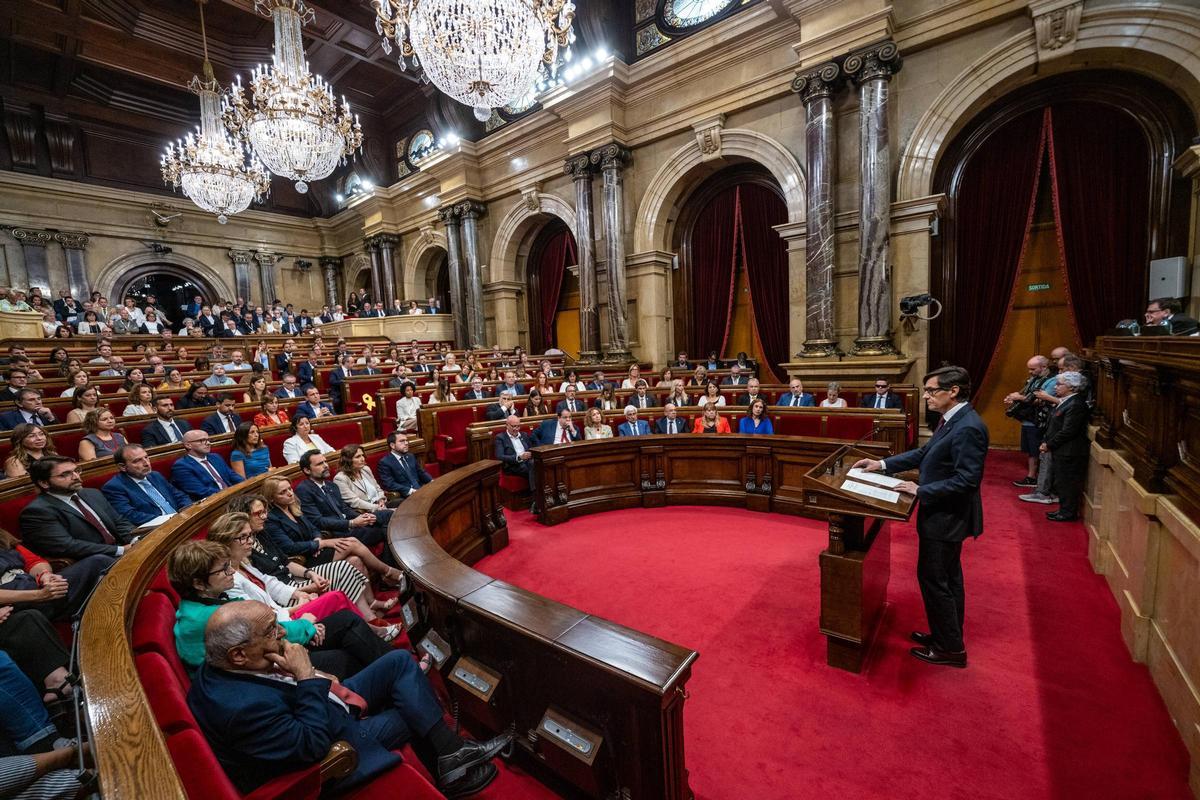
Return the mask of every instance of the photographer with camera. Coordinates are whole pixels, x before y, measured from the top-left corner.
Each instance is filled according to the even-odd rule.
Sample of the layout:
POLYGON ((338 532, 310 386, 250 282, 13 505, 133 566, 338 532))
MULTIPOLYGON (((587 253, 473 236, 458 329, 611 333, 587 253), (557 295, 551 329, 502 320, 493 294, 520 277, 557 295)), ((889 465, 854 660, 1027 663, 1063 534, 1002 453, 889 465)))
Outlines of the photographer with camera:
POLYGON ((1040 447, 1049 409, 1048 405, 1037 396, 1040 391, 1052 396, 1056 381, 1051 369, 1050 361, 1044 355, 1034 355, 1027 363, 1029 378, 1021 391, 1008 394, 1004 399, 1008 416, 1021 422, 1020 448, 1026 454, 1028 463, 1027 476, 1013 482, 1013 486, 1034 488, 1038 486, 1040 447))

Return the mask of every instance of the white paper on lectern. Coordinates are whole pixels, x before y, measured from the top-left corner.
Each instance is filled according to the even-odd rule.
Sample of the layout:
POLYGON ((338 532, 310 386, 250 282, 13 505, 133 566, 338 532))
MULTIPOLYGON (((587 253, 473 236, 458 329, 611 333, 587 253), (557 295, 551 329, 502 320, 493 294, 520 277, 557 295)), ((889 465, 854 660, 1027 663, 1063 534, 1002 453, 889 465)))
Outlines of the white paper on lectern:
POLYGON ((847 477, 855 479, 859 481, 879 485, 893 490, 903 482, 901 479, 877 473, 872 473, 859 469, 851 469, 846 473, 847 477))
POLYGON ((841 487, 844 490, 890 503, 896 503, 899 498, 899 493, 868 484, 858 482, 851 480, 846 480, 841 487))

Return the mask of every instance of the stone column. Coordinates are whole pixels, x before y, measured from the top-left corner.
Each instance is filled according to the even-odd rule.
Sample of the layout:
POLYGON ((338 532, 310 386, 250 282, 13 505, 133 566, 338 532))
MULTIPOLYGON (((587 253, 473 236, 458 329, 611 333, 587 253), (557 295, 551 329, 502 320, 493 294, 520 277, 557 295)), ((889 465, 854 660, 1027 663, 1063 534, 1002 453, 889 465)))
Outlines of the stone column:
POLYGON ((629 349, 626 310, 626 257, 623 218, 624 212, 622 171, 632 155, 628 149, 614 142, 591 153, 591 164, 600 166, 603 177, 602 216, 605 241, 608 278, 608 344, 605 359, 627 364, 632 358, 629 349))
POLYGON ((28 288, 39 287, 43 290, 43 295, 51 300, 56 299, 51 294, 49 267, 46 251, 46 247, 53 241, 53 234, 45 231, 21 228, 13 228, 10 233, 21 245, 27 274, 28 288))
POLYGON ((598 282, 595 256, 594 219, 592 200, 592 181, 593 171, 589 154, 585 153, 566 159, 563 172, 572 176, 575 188, 575 235, 579 265, 580 305, 579 319, 580 329, 580 361, 586 363, 598 362, 600 357, 598 282))
POLYGON ((234 263, 235 275, 235 296, 244 298, 247 303, 251 303, 251 289, 250 262, 256 256, 252 251, 239 249, 230 249, 228 253, 234 263))
POLYGON ((364 246, 370 258, 371 300, 375 302, 383 301, 386 307, 388 300, 383 299, 383 285, 380 246, 376 237, 369 237, 364 239, 364 246))
POLYGON ((446 229, 448 272, 455 336, 455 344, 458 348, 467 346, 468 340, 466 313, 466 301, 463 290, 462 259, 459 234, 460 228, 460 220, 456 207, 446 207, 439 210, 439 217, 446 229))
POLYGON ((901 62, 895 42, 887 41, 851 55, 843 62, 843 68, 858 85, 860 106, 860 158, 859 303, 858 334, 852 350, 853 355, 870 356, 893 355, 897 352, 892 340, 892 303, 890 249, 890 219, 891 173, 889 144, 888 103, 890 77, 901 68, 901 62))
POLYGON ((278 259, 277 255, 272 252, 255 252, 254 257, 259 266, 262 289, 262 304, 264 308, 269 308, 272 301, 278 298, 275 279, 275 265, 278 259))
POLYGON ((465 313, 467 324, 468 346, 473 349, 484 348, 486 335, 484 326, 483 303, 482 266, 480 262, 479 251, 478 219, 486 213, 486 206, 476 201, 465 201, 456 206, 462 221, 461 229, 464 270, 464 285, 466 301, 465 313))
POLYGON ((396 282, 393 249, 399 241, 398 237, 392 234, 378 234, 365 240, 372 257, 372 267, 373 271, 377 269, 379 274, 379 295, 375 299, 384 303, 385 309, 390 308, 396 297, 396 282))
POLYGON ((85 251, 89 241, 89 234, 74 232, 58 232, 53 238, 63 247, 67 269, 68 285, 73 297, 83 300, 90 296, 90 285, 87 277, 86 256, 85 251))
POLYGON ((330 256, 322 256, 319 260, 323 275, 327 303, 332 311, 339 301, 338 282, 338 274, 342 265, 342 258, 330 256))
POLYGON ((828 62, 793 79, 792 89, 800 94, 806 109, 806 162, 808 181, 806 232, 806 339, 801 356, 806 357, 822 357, 835 355, 838 351, 834 332, 833 276, 835 257, 835 228, 833 194, 836 131, 832 96, 841 84, 841 69, 836 63, 828 62))

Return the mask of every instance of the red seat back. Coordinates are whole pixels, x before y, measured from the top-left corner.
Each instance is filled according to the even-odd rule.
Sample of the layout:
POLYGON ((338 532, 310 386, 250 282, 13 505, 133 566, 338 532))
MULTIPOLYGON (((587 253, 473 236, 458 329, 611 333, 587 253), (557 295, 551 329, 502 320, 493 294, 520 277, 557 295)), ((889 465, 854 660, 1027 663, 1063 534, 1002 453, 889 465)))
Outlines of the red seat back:
POLYGON ((868 434, 874 426, 874 418, 865 414, 846 415, 832 414, 828 418, 826 426, 826 436, 830 438, 850 440, 856 440, 868 434))
POLYGON ((773 427, 776 434, 799 436, 820 437, 822 434, 821 415, 813 413, 799 413, 795 414, 782 414, 772 417, 773 427))
POLYGON ((155 653, 162 657, 172 668, 179 683, 185 689, 191 684, 186 670, 176 650, 174 640, 175 606, 167 595, 151 590, 143 597, 136 611, 131 632, 131 642, 135 653, 155 653))

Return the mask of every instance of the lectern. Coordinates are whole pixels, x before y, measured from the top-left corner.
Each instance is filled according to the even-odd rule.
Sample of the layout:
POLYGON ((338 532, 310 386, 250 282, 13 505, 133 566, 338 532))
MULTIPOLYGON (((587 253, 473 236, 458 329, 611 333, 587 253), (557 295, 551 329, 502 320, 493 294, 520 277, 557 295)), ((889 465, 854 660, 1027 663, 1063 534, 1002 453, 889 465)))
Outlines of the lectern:
POLYGON ((890 571, 890 537, 884 521, 907 521, 916 498, 893 489, 898 480, 878 473, 863 473, 852 470, 852 465, 862 458, 876 459, 878 455, 849 445, 838 450, 805 474, 802 481, 805 509, 826 516, 829 527, 828 547, 819 555, 821 582, 820 632, 827 637, 827 662, 830 666, 858 673, 884 606, 890 571))

